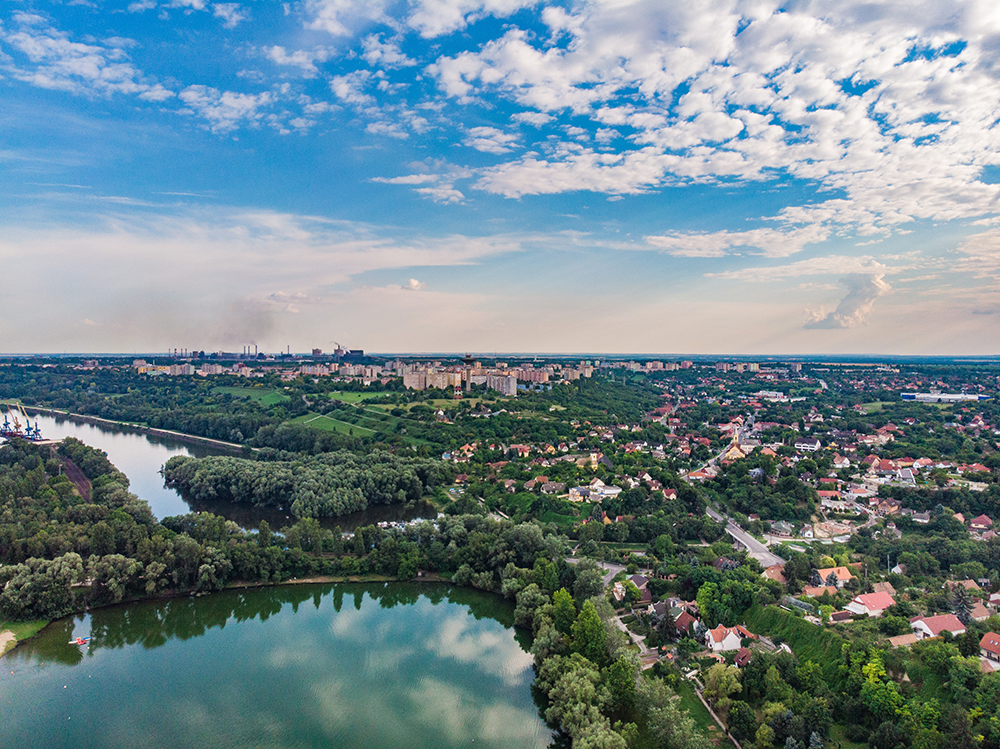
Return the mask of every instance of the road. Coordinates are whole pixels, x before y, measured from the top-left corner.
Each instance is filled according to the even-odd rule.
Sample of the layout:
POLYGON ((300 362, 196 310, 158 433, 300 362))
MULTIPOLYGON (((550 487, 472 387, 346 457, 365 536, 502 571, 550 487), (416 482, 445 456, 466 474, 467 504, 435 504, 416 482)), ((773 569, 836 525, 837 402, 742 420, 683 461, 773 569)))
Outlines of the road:
POLYGON ((750 556, 757 559, 764 568, 778 564, 783 564, 785 560, 769 551, 767 547, 727 518, 710 507, 706 507, 706 512, 708 516, 717 522, 726 522, 726 531, 730 535, 747 550, 750 556))
MULTIPOLYGON (((599 566, 606 570, 606 573, 603 577, 603 583, 606 587, 614 577, 616 575, 620 572, 626 570, 625 566, 615 564, 607 562, 595 560, 599 566)), ((567 557, 565 561, 569 564, 575 564, 579 563, 580 559, 572 557, 567 557)))

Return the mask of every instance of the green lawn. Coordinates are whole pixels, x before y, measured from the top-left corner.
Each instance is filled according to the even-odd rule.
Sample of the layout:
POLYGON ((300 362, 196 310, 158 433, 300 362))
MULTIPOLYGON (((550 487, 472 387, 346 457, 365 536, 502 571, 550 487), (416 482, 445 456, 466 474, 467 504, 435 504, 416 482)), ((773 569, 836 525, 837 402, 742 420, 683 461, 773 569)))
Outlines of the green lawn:
MULTIPOLYGON (((50 622, 47 620, 38 620, 23 622, 11 622, 0 620, 0 632, 11 630, 18 642, 27 639, 36 634, 50 622)), ((3 652, 10 650, 17 644, 15 643, 8 643, 3 652)))
POLYGON ((283 392, 273 388, 258 387, 247 387, 219 386, 214 388, 212 392, 232 395, 236 397, 244 397, 259 403, 265 406, 271 406, 292 400, 290 396, 283 392))
POLYGON ((306 426, 324 431, 329 431, 338 432, 344 434, 352 434, 359 437, 375 435, 375 431, 367 428, 363 426, 342 421, 320 414, 309 413, 294 419, 289 423, 302 424, 306 426))

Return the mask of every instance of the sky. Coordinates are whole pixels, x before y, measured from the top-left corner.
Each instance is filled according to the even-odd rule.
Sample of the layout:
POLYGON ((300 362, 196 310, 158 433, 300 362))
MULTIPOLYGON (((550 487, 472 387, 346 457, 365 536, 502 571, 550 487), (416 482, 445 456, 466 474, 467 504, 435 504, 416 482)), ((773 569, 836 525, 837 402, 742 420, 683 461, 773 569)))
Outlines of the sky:
POLYGON ((212 351, 359 348, 376 352, 587 352, 669 354, 1000 354, 1000 3, 984 1, 818 2, 623 0, 304 0, 288 3, 137 0, 131 2, 2 0, 0 24, 0 352, 152 352, 175 348, 212 351))

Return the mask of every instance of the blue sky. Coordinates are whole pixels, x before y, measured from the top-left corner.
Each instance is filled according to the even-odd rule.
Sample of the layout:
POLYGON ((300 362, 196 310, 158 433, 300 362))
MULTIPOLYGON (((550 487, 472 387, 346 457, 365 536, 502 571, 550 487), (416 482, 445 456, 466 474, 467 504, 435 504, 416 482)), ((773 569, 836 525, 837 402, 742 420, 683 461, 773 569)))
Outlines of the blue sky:
POLYGON ((998 354, 1000 309, 1000 9, 995 2, 735 2, 444 0, 213 3, 208 0, 56 3, 6 1, 0 9, 0 257, 5 282, 0 301, 0 348, 5 351, 151 351, 175 347, 237 350, 250 341, 266 349, 347 346, 376 351, 497 351, 785 354, 805 353, 998 354))

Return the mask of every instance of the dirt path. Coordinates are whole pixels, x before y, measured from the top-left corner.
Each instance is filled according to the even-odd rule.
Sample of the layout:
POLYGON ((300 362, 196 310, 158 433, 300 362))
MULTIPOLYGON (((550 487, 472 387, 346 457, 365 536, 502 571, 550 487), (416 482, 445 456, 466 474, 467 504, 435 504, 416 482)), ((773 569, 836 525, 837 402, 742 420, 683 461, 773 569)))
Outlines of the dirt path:
POLYGON ((80 468, 76 466, 72 461, 67 458, 62 461, 65 475, 76 487, 84 501, 89 502, 91 497, 91 484, 80 468))

